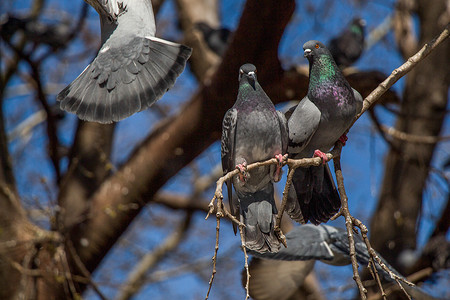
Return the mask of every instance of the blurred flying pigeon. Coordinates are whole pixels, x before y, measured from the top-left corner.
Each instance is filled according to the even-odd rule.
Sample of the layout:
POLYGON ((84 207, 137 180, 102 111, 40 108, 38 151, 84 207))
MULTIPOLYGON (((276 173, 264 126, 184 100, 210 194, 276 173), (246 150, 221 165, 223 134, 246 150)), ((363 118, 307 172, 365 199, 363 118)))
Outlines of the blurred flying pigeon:
POLYGON ((355 18, 340 35, 332 39, 329 43, 329 49, 339 67, 344 68, 349 66, 353 64, 361 55, 364 49, 365 27, 366 23, 364 19, 359 18, 355 18))
POLYGON ((343 135, 362 106, 362 97, 356 90, 352 89, 333 59, 329 51, 321 42, 312 40, 307 42, 303 45, 304 55, 309 61, 309 86, 307 96, 302 99, 298 105, 291 108, 286 114, 290 116, 288 121, 289 135, 289 142, 288 153, 291 158, 304 158, 314 156, 323 157, 323 165, 317 167, 297 168, 294 174, 293 181, 294 188, 289 190, 288 200, 286 210, 290 217, 300 223, 305 223, 309 220, 314 224, 328 221, 339 210, 341 202, 328 167, 326 163, 327 159, 325 154, 335 143, 339 139, 345 143, 347 137, 343 135))
POLYGON ((202 34, 203 38, 210 49, 219 56, 223 56, 228 45, 232 33, 229 29, 225 28, 213 28, 209 25, 203 22, 195 23, 195 28, 199 30, 202 34))
MULTIPOLYGON (((255 256, 250 263, 249 269, 251 277, 250 284, 250 294, 255 300, 268 299, 263 296, 256 296, 254 295, 274 294, 278 293, 288 295, 292 294, 298 287, 302 285, 305 277, 313 268, 314 260, 319 260, 330 265, 341 266, 352 264, 349 252, 349 243, 346 230, 322 224, 317 226, 310 224, 294 227, 294 229, 286 234, 287 248, 283 248, 277 253, 265 253, 263 254, 251 251, 249 253, 255 256), (278 270, 276 276, 268 276, 266 275, 274 269, 278 270), (298 264, 298 261, 308 261, 304 264, 298 264), (274 290, 280 286, 284 287, 279 291, 274 290), (281 281, 287 282, 283 285, 281 281)), ((360 235, 354 235, 356 255, 359 265, 364 266, 368 266, 370 256, 363 240, 360 235)), ((424 291, 418 287, 411 287, 403 283, 401 284, 414 299, 436 299, 429 295, 424 291)), ((375 264, 381 279, 391 283, 396 281, 385 271, 377 264, 375 264)), ((391 266, 377 252, 377 255, 386 266, 397 276, 405 278, 391 266)))
POLYGON ((177 78, 183 71, 187 60, 190 56, 192 50, 188 47, 161 39, 155 37, 155 21, 150 0, 84 0, 94 7, 100 16, 102 46, 97 56, 93 61, 72 83, 59 93, 57 97, 62 109, 76 114, 80 119, 102 123, 109 123, 121 120, 135 113, 147 108, 164 95, 174 84, 177 78))
MULTIPOLYGON (((224 115, 221 144, 222 164, 224 175, 236 168, 240 169, 240 174, 227 182, 227 186, 231 212, 236 218, 245 224, 244 234, 246 247, 259 252, 278 252, 280 245, 274 231, 275 216, 277 212, 274 199, 274 191, 273 182, 279 181, 281 177, 281 162, 288 157, 283 155, 286 151, 288 139, 286 120, 283 114, 277 111, 271 101, 257 81, 255 65, 250 64, 243 64, 239 72, 239 89, 237 99, 234 106, 224 115), (246 165, 275 157, 279 160, 280 164, 267 166, 246 172, 246 165), (231 184, 233 184, 238 198, 237 204, 232 198, 231 184)), ((235 233, 237 228, 233 225, 235 233)))

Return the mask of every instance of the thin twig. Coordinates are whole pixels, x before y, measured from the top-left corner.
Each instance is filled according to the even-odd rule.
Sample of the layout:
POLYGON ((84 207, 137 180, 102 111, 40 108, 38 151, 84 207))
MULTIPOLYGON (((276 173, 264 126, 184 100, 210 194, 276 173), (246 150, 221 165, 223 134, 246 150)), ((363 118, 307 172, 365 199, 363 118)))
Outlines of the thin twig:
POLYGON ((245 244, 244 229, 245 226, 239 226, 239 230, 241 239, 241 246, 243 250, 244 254, 244 266, 246 273, 246 285, 245 283, 246 296, 245 300, 249 299, 250 295, 249 294, 249 286, 250 276, 248 264, 248 256, 246 250, 245 244))
POLYGON ((398 140, 414 143, 434 144, 438 142, 443 141, 450 140, 450 136, 424 136, 411 134, 401 131, 398 130, 393 127, 389 127, 384 125, 381 125, 381 130, 385 133, 389 135, 398 140))
POLYGON ((288 173, 287 179, 283 193, 283 196, 279 211, 276 217, 276 223, 274 229, 275 234, 276 233, 277 237, 283 244, 287 249, 287 244, 286 239, 284 235, 281 230, 281 222, 282 216, 285 210, 286 205, 290 187, 292 183, 293 176, 295 172, 295 168, 291 168, 290 166, 288 173))
POLYGON ((374 259, 383 270, 388 273, 391 278, 395 280, 408 298, 411 298, 408 294, 404 289, 400 283, 400 281, 405 283, 410 286, 416 286, 411 282, 409 281, 404 278, 399 276, 392 272, 380 258, 372 247, 370 243, 370 241, 367 234, 368 234, 368 230, 366 226, 358 219, 352 217, 352 223, 360 229, 362 237, 365 243, 371 258, 374 259))
POLYGON ((79 256, 71 240, 67 238, 67 243, 68 249, 76 265, 83 275, 86 278, 93 289, 102 300, 107 300, 106 296, 102 293, 98 286, 93 280, 91 274, 82 261, 79 256))
POLYGON ((370 107, 395 83, 402 77, 412 70, 412 68, 425 58, 440 44, 449 37, 449 29, 450 25, 447 25, 440 35, 434 39, 429 43, 425 44, 416 54, 411 57, 403 64, 392 72, 390 76, 387 78, 373 91, 364 99, 363 107, 360 113, 356 117, 353 123, 370 107))
POLYGON ((213 264, 213 269, 212 274, 210 279, 209 284, 208 290, 206 295, 205 300, 207 300, 209 296, 215 276, 216 272, 217 254, 218 254, 219 246, 219 242, 220 222, 220 217, 218 216, 216 216, 217 223, 216 228, 216 242, 215 247, 214 254, 212 258, 213 264))
POLYGON ((375 278, 377 284, 381 292, 381 295, 384 300, 386 300, 386 294, 381 283, 381 281, 378 272, 377 272, 375 263, 372 257, 370 257, 369 260, 369 264, 368 268, 373 278, 375 278))
POLYGON ((130 273, 127 280, 120 291, 116 299, 121 300, 129 299, 140 290, 145 282, 147 272, 165 257, 169 252, 174 250, 182 241, 190 226, 192 218, 192 213, 188 212, 184 218, 184 219, 173 231, 170 236, 167 237, 162 244, 158 246, 155 250, 144 255, 135 268, 130 273))
MULTIPOLYGON (((352 218, 349 211, 348 204, 348 198, 346 194, 344 184, 342 172, 340 162, 340 156, 333 159, 338 189, 341 199, 341 209, 340 213, 344 216, 347 233, 349 241, 349 252, 352 264, 353 272, 353 277, 359 289, 360 295, 363 300, 367 299, 367 291, 364 287, 361 280, 360 276, 358 272, 358 264, 356 256, 355 243, 353 235, 353 225, 352 218)), ((342 143, 339 141, 335 147, 342 147, 342 143)))

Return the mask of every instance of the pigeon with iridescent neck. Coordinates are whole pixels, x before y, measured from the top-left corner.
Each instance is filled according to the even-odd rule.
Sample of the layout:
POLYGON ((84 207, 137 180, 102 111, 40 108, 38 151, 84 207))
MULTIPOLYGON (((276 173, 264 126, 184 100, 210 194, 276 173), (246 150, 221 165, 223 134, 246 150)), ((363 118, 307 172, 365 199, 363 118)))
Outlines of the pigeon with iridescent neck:
POLYGON ((344 134, 351 124, 355 116, 362 109, 362 97, 356 90, 352 89, 335 62, 329 51, 321 42, 313 40, 307 42, 303 45, 304 55, 309 61, 309 83, 308 94, 295 106, 288 111, 289 144, 288 151, 290 158, 304 158, 314 156, 322 157, 324 165, 296 169, 293 179, 293 187, 289 191, 286 209, 291 218, 301 223, 305 223, 309 220, 316 225, 329 220, 334 214, 338 212, 341 204, 339 195, 327 164, 327 158, 325 154, 340 139, 344 144, 347 138, 344 134))
POLYGON ((57 99, 60 103, 61 109, 75 114, 82 120, 104 123, 116 122, 149 107, 159 99, 174 85, 177 78, 183 71, 187 60, 192 52, 191 48, 155 37, 156 28, 151 1, 147 0, 84 0, 96 9, 100 17, 102 46, 96 57, 76 79, 58 94, 57 99))
POLYGON ((341 68, 349 67, 351 65, 362 55, 364 48, 365 31, 365 27, 366 23, 364 19, 356 18, 352 20, 352 21, 343 32, 329 42, 329 49, 338 66, 341 68))
MULTIPOLYGON (((239 89, 237 99, 234 105, 225 115, 223 121, 221 145, 222 163, 224 175, 238 167, 241 173, 227 182, 227 186, 231 212, 238 220, 245 224, 244 232, 245 246, 250 249, 261 253, 268 252, 277 252, 280 247, 280 243, 274 232, 275 219, 277 211, 275 204, 273 182, 279 181, 281 177, 281 168, 283 163, 287 158, 286 153, 288 138, 286 119, 282 113, 277 111, 271 101, 257 81, 256 70, 255 66, 251 64, 244 64, 239 71, 239 89), (255 162, 267 160, 274 157, 278 159, 278 165, 265 166, 247 171, 246 166, 255 162), (233 185, 237 195, 237 201, 232 197, 231 185, 233 185)), ((233 222, 233 227, 236 234, 236 227, 233 222)))

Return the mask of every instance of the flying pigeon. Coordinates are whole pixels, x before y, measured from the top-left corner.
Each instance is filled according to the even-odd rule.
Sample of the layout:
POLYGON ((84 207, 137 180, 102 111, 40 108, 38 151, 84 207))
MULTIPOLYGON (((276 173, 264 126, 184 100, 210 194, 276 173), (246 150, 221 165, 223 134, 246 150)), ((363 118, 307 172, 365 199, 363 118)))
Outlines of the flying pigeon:
POLYGON ((190 56, 192 50, 188 47, 155 37, 156 25, 150 0, 84 0, 89 4, 94 7, 100 16, 102 46, 95 59, 72 83, 60 92, 57 97, 62 109, 76 114, 80 119, 102 123, 112 123, 123 119, 150 106, 160 98, 173 86, 177 78, 183 71, 187 60, 190 56))
MULTIPOLYGON (((258 252, 278 252, 280 244, 274 232, 275 217, 277 212, 274 199, 274 190, 273 183, 280 180, 282 163, 287 157, 285 153, 287 148, 288 138, 286 120, 283 114, 277 111, 271 101, 257 81, 256 68, 253 64, 243 64, 239 71, 239 89, 237 99, 233 107, 226 112, 223 121, 221 145, 222 166, 224 174, 238 168, 241 172, 227 183, 228 194, 231 212, 236 218, 245 224, 244 233, 246 247, 258 252), (275 157, 279 160, 278 166, 272 165, 258 168, 247 172, 246 166, 252 163, 269 159, 275 157), (238 198, 237 203, 232 197, 231 185, 233 185, 238 198)), ((237 228, 233 225, 235 233, 237 228)))
MULTIPOLYGON (((249 270, 251 277, 249 289, 250 294, 255 300, 270 299, 262 296, 256 296, 254 295, 277 294, 275 293, 289 295, 302 285, 304 279, 313 268, 314 261, 318 260, 331 265, 342 266, 351 264, 348 239, 346 230, 323 224, 317 226, 310 224, 297 226, 285 235, 287 244, 287 248, 283 248, 277 253, 265 253, 263 254, 249 250, 249 253, 255 256, 250 263, 249 270), (276 269, 277 275, 267 276, 268 272, 271 272, 276 269), (298 261, 304 261, 303 265, 298 261), (285 281, 284 286, 281 281, 285 281)), ((354 235, 357 262, 362 266, 367 266, 370 258, 366 245, 360 235, 354 235)), ((435 299, 424 291, 418 287, 411 287, 403 283, 401 284, 414 299, 435 299)), ((376 263, 376 268, 381 278, 387 282, 394 282, 393 278, 376 263)), ((384 259, 377 253, 382 262, 396 275, 402 278, 405 278, 397 271, 384 259)), ((286 299, 281 296, 276 298, 286 299)))
POLYGON ((302 99, 298 105, 291 108, 286 114, 288 116, 289 140, 288 153, 291 158, 304 158, 314 156, 322 157, 323 165, 317 167, 297 168, 293 178, 293 187, 289 191, 286 211, 291 218, 301 223, 305 223, 309 220, 316 225, 327 221, 339 210, 341 202, 327 163, 327 158, 325 154, 339 139, 345 143, 347 137, 343 134, 348 129, 357 113, 361 111, 363 98, 356 90, 352 89, 333 59, 327 48, 320 41, 310 40, 303 45, 304 55, 309 61, 309 86, 307 95, 302 99))
POLYGON ((329 49, 336 62, 339 67, 344 68, 349 66, 353 64, 361 55, 364 49, 365 29, 366 23, 364 19, 359 18, 355 18, 345 29, 340 35, 332 39, 329 43, 329 49))
POLYGON ((198 22, 200 23, 196 23, 195 28, 199 30, 202 34, 203 38, 210 49, 219 56, 223 56, 228 45, 228 43, 231 37, 232 33, 229 29, 225 28, 212 28, 209 24, 202 22, 198 22))

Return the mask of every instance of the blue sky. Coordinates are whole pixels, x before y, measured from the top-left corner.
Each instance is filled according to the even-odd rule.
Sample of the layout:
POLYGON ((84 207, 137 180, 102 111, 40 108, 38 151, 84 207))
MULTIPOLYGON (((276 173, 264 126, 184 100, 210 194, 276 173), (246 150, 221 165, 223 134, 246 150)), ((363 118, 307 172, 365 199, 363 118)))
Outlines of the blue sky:
MULTIPOLYGON (((367 1, 312 1, 298 1, 295 14, 284 34, 279 50, 280 59, 286 68, 299 64, 308 64, 300 48, 305 41, 315 39, 325 42, 338 33, 356 15, 366 19, 368 32, 380 24, 392 11, 395 1, 391 0, 367 1)), ((364 115, 350 131, 349 140, 342 153, 342 163, 351 212, 368 226, 375 206, 383 174, 384 158, 387 149, 386 144, 375 131, 368 117, 364 115)), ((180 213, 159 206, 153 205, 146 208, 130 228, 118 246, 113 249, 96 273, 95 278, 108 296, 113 296, 117 287, 128 275, 123 268, 132 266, 140 255, 153 249, 177 222, 180 213), (159 228, 154 225, 161 223, 166 226, 159 228)), ((39 125, 30 135, 28 140, 17 140, 12 142, 9 147, 14 159, 19 190, 25 202, 32 206, 37 199, 43 206, 55 200, 56 193, 52 167, 46 156, 46 133, 44 125, 39 125)), ((211 299, 225 299, 243 297, 244 292, 239 283, 243 257, 239 250, 240 240, 233 235, 230 224, 222 223, 218 270, 212 293, 211 299), (233 287, 226 291, 223 286, 233 287), (233 271, 227 272, 230 267, 233 271)), ((157 270, 167 270, 194 260, 207 260, 213 255, 215 236, 215 219, 205 221, 202 212, 194 215, 194 228, 178 250, 158 265, 157 270)), ((184 274, 159 284, 150 284, 139 293, 136 299, 165 299, 170 298, 197 299, 205 295, 210 274, 210 267, 200 274, 184 274)), ((126 159, 132 150, 151 130, 160 117, 154 110, 146 110, 117 124, 112 161, 116 166, 126 159)), ((393 36, 390 32, 386 37, 370 48, 356 64, 357 68, 364 70, 378 70, 388 74, 403 61, 396 48, 393 36)), ((433 177, 425 191, 424 213, 419 226, 419 247, 423 245, 431 229, 433 215, 444 203, 448 189, 442 187, 442 181, 433 177)), ((6 129, 10 131, 39 109, 32 94, 9 97, 4 104, 7 120, 6 129)), ((172 107, 171 114, 177 112, 178 108, 196 90, 197 84, 188 67, 178 80, 174 88, 165 95, 158 104, 172 107)), ((67 84, 79 74, 94 56, 98 45, 91 45, 90 54, 78 65, 71 64, 64 70, 54 70, 55 60, 51 59, 45 63, 45 82, 53 82, 60 78, 67 84)), ((351 285, 349 290, 341 295, 345 300, 356 291, 352 285, 351 269, 344 267, 331 267, 318 263, 318 278, 325 278, 325 274, 331 274, 332 280, 324 282, 323 287, 351 285)), ((158 16, 158 22, 164 21, 164 30, 158 30, 158 35, 172 40, 182 38, 176 27, 176 12, 173 0, 166 0, 158 16)), ((221 16, 223 25, 233 30, 237 26, 244 2, 240 0, 221 1, 221 16)), ((200 174, 208 174, 215 165, 220 162, 220 146, 216 142, 196 160, 195 164, 200 174)), ((192 169, 186 168, 166 184, 164 190, 179 193, 188 193, 192 188, 191 181, 192 169)), ((70 114, 59 126, 58 135, 63 144, 71 145, 76 127, 76 118, 70 114)), ((82 1, 52 1, 47 1, 47 7, 58 7, 74 16, 78 16, 82 1)), ((433 165, 440 170, 442 160, 449 157, 448 143, 442 143, 437 149, 433 165)), ((97 13, 90 8, 87 25, 94 32, 99 33, 99 23, 97 13)), ((377 111, 383 123, 392 126, 396 117, 379 107, 377 111)), ((77 41, 71 48, 64 52, 64 56, 76 55, 85 50, 82 41, 77 41)), ((11 8, 15 12, 25 12, 31 1, 14 1, 11 8)), ((18 77, 10 82, 8 91, 13 92, 22 82, 18 77)), ((395 91, 401 92, 403 85, 403 79, 393 87, 395 91)), ((65 17, 48 12, 48 19, 65 17)), ((448 118, 443 133, 450 134, 448 118)), ((203 196, 209 199, 214 193, 209 189, 203 196)), ((97 299, 93 293, 89 292, 86 299, 97 299)), ((342 220, 336 220, 331 225, 342 226, 342 220)), ((281 182, 276 187, 281 194, 283 186, 281 182)), ((45 219, 38 219, 39 224, 46 224, 45 219)), ((24 65, 20 68, 25 72, 28 66, 24 65)), ((54 102, 54 94, 48 98, 54 102)), ((258 70, 264 72, 271 70, 258 70)))

